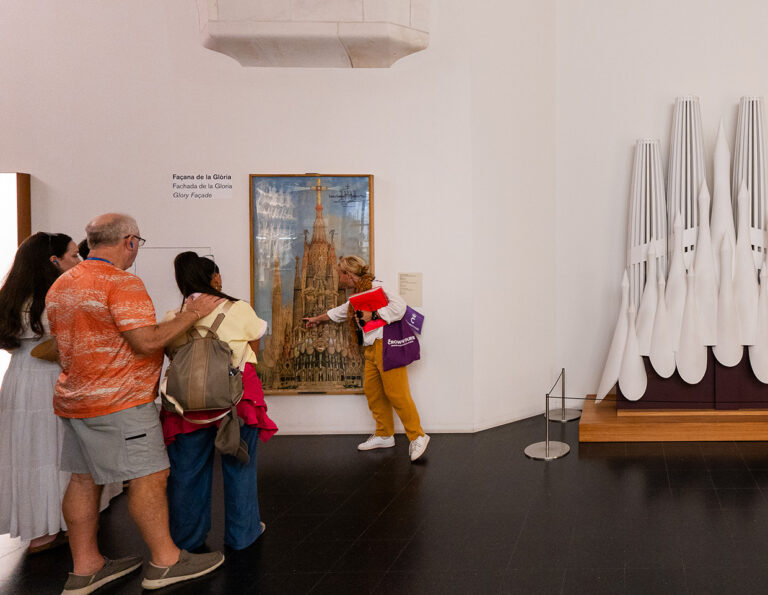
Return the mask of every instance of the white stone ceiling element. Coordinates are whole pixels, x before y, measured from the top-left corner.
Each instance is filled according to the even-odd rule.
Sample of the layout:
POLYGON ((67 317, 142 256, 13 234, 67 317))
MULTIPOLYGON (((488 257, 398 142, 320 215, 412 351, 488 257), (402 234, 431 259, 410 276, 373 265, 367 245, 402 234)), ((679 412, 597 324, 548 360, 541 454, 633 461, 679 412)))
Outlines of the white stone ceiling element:
POLYGON ((387 68, 401 58, 427 48, 429 41, 429 0, 197 0, 201 40, 204 47, 223 53, 237 60, 243 66, 276 67, 387 68))

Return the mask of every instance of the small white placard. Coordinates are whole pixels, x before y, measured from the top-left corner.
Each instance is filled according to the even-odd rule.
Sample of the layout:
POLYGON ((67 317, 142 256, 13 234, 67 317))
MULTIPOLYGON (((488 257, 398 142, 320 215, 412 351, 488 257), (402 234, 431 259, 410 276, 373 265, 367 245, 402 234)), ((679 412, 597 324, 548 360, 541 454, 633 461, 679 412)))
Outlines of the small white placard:
POLYGON ((172 191, 171 195, 174 200, 204 200, 227 199, 232 197, 232 176, 228 174, 215 173, 211 174, 205 173, 172 173, 172 191))
POLYGON ((398 292, 408 305, 415 307, 422 307, 422 273, 398 273, 398 292))

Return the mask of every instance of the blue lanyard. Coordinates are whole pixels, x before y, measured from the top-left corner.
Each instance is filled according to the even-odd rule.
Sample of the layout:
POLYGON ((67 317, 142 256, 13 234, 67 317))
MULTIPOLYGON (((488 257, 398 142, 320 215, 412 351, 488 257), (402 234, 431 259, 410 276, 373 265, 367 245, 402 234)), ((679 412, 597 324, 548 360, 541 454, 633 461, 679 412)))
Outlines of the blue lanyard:
POLYGON ((87 260, 92 260, 105 262, 113 266, 114 266, 114 263, 106 259, 97 257, 90 257, 90 256, 85 259, 87 260))

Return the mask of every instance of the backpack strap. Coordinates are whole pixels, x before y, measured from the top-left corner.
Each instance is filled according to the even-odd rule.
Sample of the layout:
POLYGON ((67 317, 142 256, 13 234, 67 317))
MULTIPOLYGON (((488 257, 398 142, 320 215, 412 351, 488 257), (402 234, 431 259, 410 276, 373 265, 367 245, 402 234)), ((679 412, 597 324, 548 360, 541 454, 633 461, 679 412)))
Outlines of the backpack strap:
MULTIPOLYGON (((218 421, 222 419, 230 413, 230 409, 225 410, 224 412, 207 419, 192 419, 185 416, 185 411, 177 399, 172 396, 167 394, 167 370, 166 373, 160 384, 160 390, 161 398, 171 405, 172 410, 185 420, 193 424, 202 425, 218 421)), ((236 404, 232 406, 236 408, 236 404)))
POLYGON ((210 327, 210 331, 216 334, 216 332, 223 321, 227 313, 234 303, 228 300, 227 301, 221 311, 214 321, 210 327))
POLYGON ((189 339, 202 338, 202 334, 198 331, 204 330, 211 334, 213 338, 218 339, 217 331, 224 319, 227 313, 231 308, 234 303, 228 300, 223 307, 222 310, 216 318, 210 327, 202 325, 195 325, 189 328, 186 333, 189 339))

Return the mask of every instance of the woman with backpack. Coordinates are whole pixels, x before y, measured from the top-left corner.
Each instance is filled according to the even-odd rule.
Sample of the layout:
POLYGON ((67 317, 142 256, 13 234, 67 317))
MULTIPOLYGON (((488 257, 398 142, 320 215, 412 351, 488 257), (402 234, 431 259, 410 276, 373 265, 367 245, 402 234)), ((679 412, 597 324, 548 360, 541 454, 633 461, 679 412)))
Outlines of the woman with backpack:
MULTIPOLYGON (((62 498, 69 481, 69 473, 59 472, 59 459, 63 434, 60 420, 53 412, 53 390, 61 371, 56 359, 45 309, 45 294, 57 278, 80 262, 77 247, 69 235, 38 232, 26 239, 19 247, 10 270, 0 291, 0 348, 9 351, 12 355, 0 389, 0 518, 0 533, 30 541, 28 551, 35 554, 67 543, 61 509, 62 498), (39 345, 50 348, 45 359, 32 351, 39 345)), ((110 498, 122 491, 122 485, 109 484, 103 492, 102 509, 108 504, 110 498)))
MULTIPOLYGON (((277 427, 268 416, 261 383, 255 370, 260 339, 266 331, 267 323, 259 318, 248 303, 234 298, 222 292, 220 271, 213 260, 190 251, 176 255, 174 265, 176 282, 184 300, 198 294, 209 294, 223 298, 222 303, 193 327, 210 327, 222 312, 224 317, 215 333, 232 350, 231 365, 242 372, 243 396, 237 406, 237 414, 242 421, 240 436, 247 446, 249 459, 246 464, 233 455, 221 455, 225 500, 225 545, 237 550, 247 548, 264 532, 265 525, 260 518, 257 489, 257 442, 259 438, 265 442, 277 431, 277 427)), ((196 424, 189 421, 217 417, 214 411, 186 412, 184 417, 174 412, 163 409, 160 414, 171 467, 167 490, 168 494, 171 536, 179 548, 193 551, 203 546, 211 525, 211 497, 214 449, 219 422, 196 424)), ((189 339, 186 333, 175 338, 165 349, 171 355, 189 339)), ((166 320, 185 310, 183 303, 181 309, 166 314, 166 320)))

